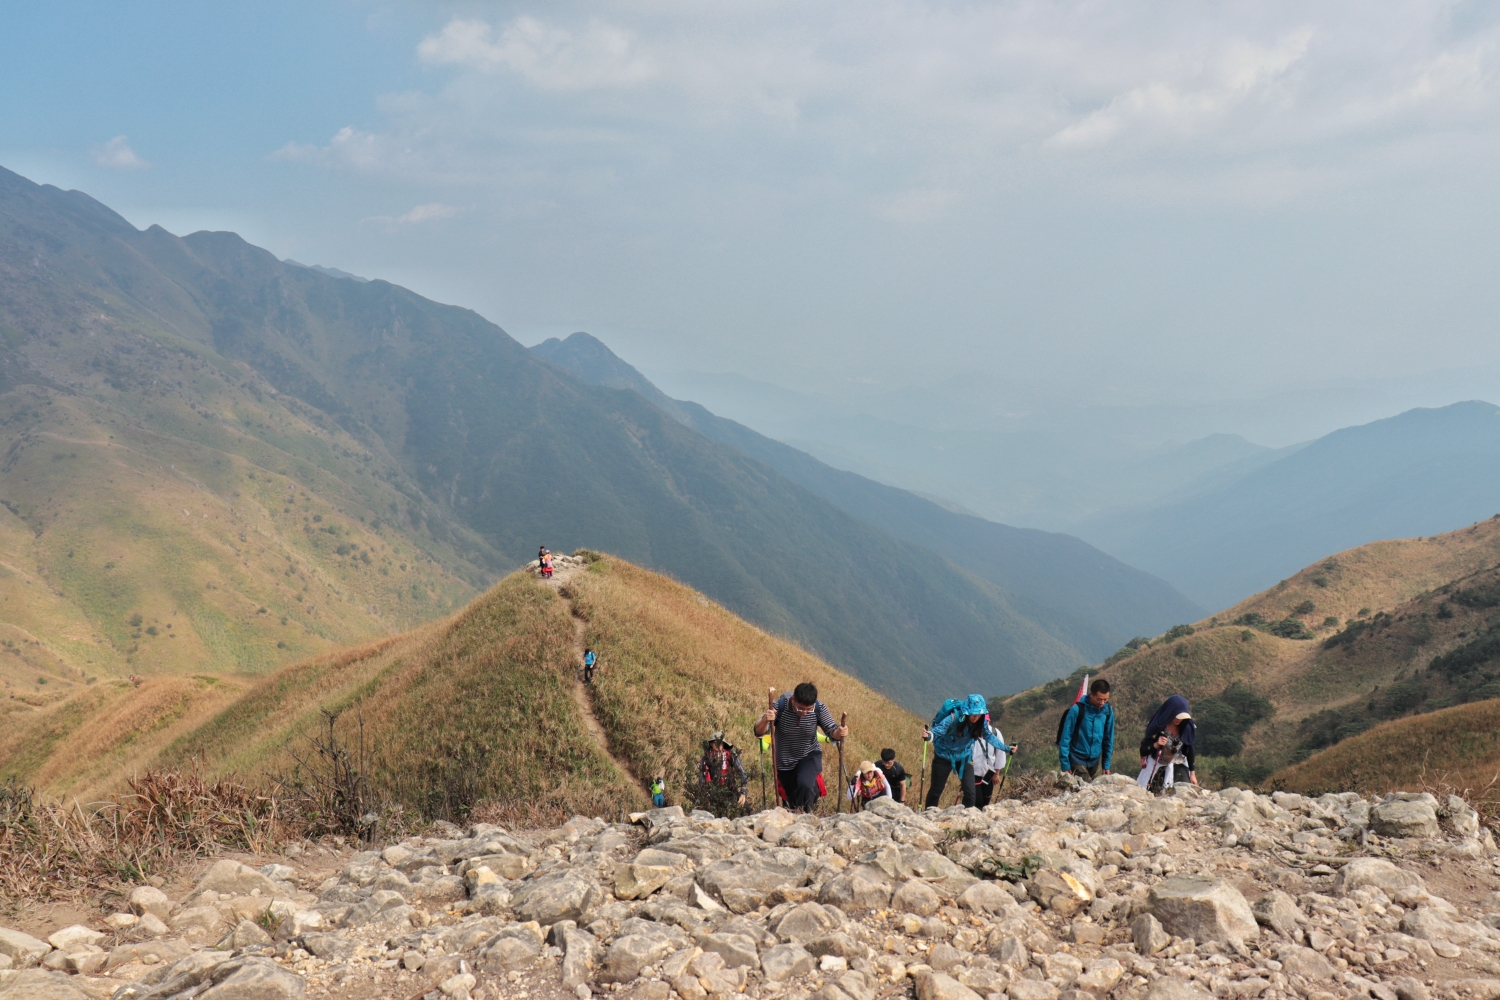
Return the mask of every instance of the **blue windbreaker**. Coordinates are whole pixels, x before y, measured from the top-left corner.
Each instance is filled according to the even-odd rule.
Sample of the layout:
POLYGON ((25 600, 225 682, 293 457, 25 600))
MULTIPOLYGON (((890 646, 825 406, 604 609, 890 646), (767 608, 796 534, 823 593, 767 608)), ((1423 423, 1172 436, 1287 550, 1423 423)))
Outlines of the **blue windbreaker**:
POLYGON ((1103 769, 1110 770, 1114 740, 1114 712, 1109 704, 1096 708, 1086 696, 1070 708, 1063 722, 1059 748, 1061 771, 1071 770, 1071 758, 1086 761, 1101 760, 1103 769))
MULTIPOLYGON (((976 693, 966 698, 962 707, 933 725, 931 730, 934 755, 948 759, 952 764, 955 773, 962 773, 965 764, 971 764, 974 744, 978 741, 969 734, 966 715, 987 715, 987 706, 984 698, 976 693)), ((1010 750, 990 726, 987 719, 982 719, 982 738, 993 746, 1004 751, 1010 750)))

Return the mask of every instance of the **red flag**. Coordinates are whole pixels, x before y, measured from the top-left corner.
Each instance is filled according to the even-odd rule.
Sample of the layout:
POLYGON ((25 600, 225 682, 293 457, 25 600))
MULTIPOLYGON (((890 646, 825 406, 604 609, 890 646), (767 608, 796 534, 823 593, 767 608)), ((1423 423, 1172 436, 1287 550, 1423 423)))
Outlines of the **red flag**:
POLYGON ((1089 676, 1086 674, 1083 679, 1075 699, 1075 703, 1083 700, 1088 695, 1089 676))

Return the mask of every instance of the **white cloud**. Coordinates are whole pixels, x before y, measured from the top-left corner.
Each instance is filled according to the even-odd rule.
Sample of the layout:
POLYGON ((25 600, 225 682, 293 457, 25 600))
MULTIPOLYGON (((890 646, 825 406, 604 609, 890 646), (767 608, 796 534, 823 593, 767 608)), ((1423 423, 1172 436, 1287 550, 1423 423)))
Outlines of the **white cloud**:
POLYGON ((455 217, 459 213, 459 209, 453 206, 437 202, 418 205, 400 216, 371 216, 361 221, 375 224, 391 230, 404 226, 412 226, 455 217))
POLYGON ((130 146, 125 135, 118 135, 101 146, 91 149, 91 156, 96 164, 109 169, 128 170, 148 168, 151 164, 138 156, 130 146))
POLYGON ((928 223, 947 217, 950 208, 960 200, 958 193, 950 190, 933 188, 923 188, 899 192, 876 200, 874 212, 877 217, 892 222, 910 224, 928 223))
POLYGON ((416 49, 422 61, 435 65, 453 65, 491 73, 504 69, 515 73, 537 88, 552 91, 574 91, 610 87, 629 87, 648 81, 658 74, 651 60, 641 52, 632 33, 593 18, 577 32, 550 26, 533 17, 521 15, 509 23, 496 35, 492 26, 482 21, 458 19, 449 22, 439 33, 423 40, 416 49))

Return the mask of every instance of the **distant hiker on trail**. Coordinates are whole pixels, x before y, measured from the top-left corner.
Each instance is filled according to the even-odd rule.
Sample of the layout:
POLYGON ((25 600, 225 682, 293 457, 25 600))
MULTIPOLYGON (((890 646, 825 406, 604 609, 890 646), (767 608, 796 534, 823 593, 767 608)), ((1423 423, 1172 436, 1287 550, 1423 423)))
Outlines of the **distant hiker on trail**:
POLYGON ((893 799, 899 803, 904 801, 904 796, 911 778, 902 765, 895 760, 896 754, 894 749, 886 748, 881 751, 880 758, 876 766, 880 769, 890 788, 893 799))
POLYGON ((1108 704, 1110 697, 1110 684, 1106 679, 1097 678, 1088 686, 1088 696, 1078 699, 1061 720, 1058 739, 1060 769, 1091 781, 1099 773, 1110 774, 1115 733, 1114 711, 1108 704))
MULTIPOLYGON (((976 741, 973 750, 973 762, 976 796, 975 807, 984 809, 990 802, 998 784, 1004 776, 1008 761, 1008 754, 987 741, 976 741)), ((1003 741, 1003 735, 996 730, 996 734, 1003 741)), ((990 717, 986 716, 987 723, 990 717)))
POLYGON ((936 808, 950 773, 958 776, 962 790, 962 802, 965 807, 974 807, 976 798, 973 755, 975 742, 983 741, 1004 752, 1013 752, 1014 747, 1005 744, 989 724, 986 700, 980 694, 972 694, 961 701, 954 699, 945 702, 930 728, 923 731, 923 740, 931 740, 934 751, 931 784, 926 794, 925 808, 936 808))
POLYGON ((720 817, 734 817, 745 806, 747 799, 748 776, 737 749, 726 741, 724 732, 716 731, 703 744, 703 753, 698 770, 699 784, 695 796, 697 806, 720 817))
POLYGON ((785 693, 755 722, 754 733, 759 736, 774 732, 774 763, 779 792, 793 811, 811 812, 816 806, 821 790, 823 760, 817 734, 820 729, 834 742, 844 740, 848 731, 847 726, 839 726, 826 706, 819 700, 816 686, 810 682, 802 682, 791 693, 785 693))
POLYGON ((540 563, 542 576, 547 579, 553 578, 554 569, 552 555, 546 552, 541 558, 540 563))
POLYGON ((879 768, 873 763, 867 760, 859 763, 856 773, 847 791, 848 798, 861 810, 868 807, 871 802, 881 798, 893 798, 892 788, 879 768))
POLYGON ((1142 769, 1136 783, 1152 791, 1163 792, 1182 782, 1198 785, 1195 766, 1195 744, 1196 727, 1191 715, 1188 701, 1181 695, 1171 695, 1158 709, 1147 724, 1146 734, 1139 747, 1142 769))
POLYGON ((596 655, 591 648, 586 648, 583 659, 584 671, 584 684, 590 684, 595 670, 596 659, 596 655))
POLYGON ((666 803, 664 779, 659 776, 652 779, 650 786, 650 791, 652 798, 653 807, 658 808, 665 807, 666 803))

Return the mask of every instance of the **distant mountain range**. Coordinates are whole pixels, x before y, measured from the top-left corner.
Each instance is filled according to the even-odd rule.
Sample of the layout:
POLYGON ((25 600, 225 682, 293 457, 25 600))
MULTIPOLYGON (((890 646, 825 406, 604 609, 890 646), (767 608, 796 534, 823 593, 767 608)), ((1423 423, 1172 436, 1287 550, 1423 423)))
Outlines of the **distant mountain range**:
POLYGON ((1250 469, 1227 467, 1182 490, 1170 502, 1141 509, 1106 512, 1079 523, 1076 530, 1084 538, 1121 559, 1163 577, 1205 607, 1226 607, 1333 552, 1377 540, 1438 534, 1491 516, 1500 510, 1500 407, 1472 400, 1434 409, 1414 409, 1390 418, 1337 431, 1250 469))
POLYGON ((673 400, 596 338, 580 331, 563 340, 552 338, 532 348, 533 352, 591 384, 632 390, 708 438, 734 446, 848 513, 904 541, 920 545, 1015 595, 1016 604, 1053 634, 1100 660, 1139 630, 1152 634, 1173 624, 1198 618, 1203 612, 1161 580, 1148 576, 1069 535, 1010 527, 953 510, 910 492, 830 467, 807 454, 712 413, 695 403, 673 400))
POLYGON ((6 681, 37 700, 97 673, 262 670, 335 643, 379 634, 453 608, 546 545, 558 550, 593 547, 676 576, 755 623, 802 643, 871 685, 922 711, 948 693, 1013 690, 1068 671, 1109 645, 1192 613, 1180 594, 1070 539, 985 525, 898 491, 887 493, 814 464, 790 476, 794 458, 733 428, 689 407, 666 407, 636 386, 609 388, 544 361, 472 311, 435 303, 382 280, 360 281, 280 260, 229 233, 140 231, 97 201, 0 171, 0 496, 0 622, 25 640, 24 670, 6 681), (853 482, 859 497, 828 501, 853 482))

